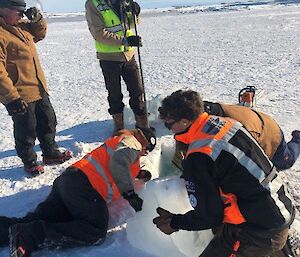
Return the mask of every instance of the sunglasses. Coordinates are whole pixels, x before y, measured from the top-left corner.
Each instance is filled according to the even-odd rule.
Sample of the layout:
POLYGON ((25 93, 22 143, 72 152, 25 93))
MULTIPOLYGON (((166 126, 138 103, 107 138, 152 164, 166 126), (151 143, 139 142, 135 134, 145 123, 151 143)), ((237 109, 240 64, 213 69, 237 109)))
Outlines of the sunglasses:
POLYGON ((179 121, 180 120, 174 120, 174 121, 167 123, 169 122, 164 122, 165 127, 170 130, 171 130, 171 129, 175 123, 179 121))

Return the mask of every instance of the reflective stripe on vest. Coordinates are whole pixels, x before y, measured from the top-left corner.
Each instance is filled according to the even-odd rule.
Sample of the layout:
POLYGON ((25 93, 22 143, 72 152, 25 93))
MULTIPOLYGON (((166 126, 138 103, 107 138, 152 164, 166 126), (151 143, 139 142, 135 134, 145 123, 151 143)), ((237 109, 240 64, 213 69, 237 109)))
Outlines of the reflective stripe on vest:
POLYGON ((99 174, 104 180, 107 186, 108 191, 106 199, 105 199, 108 203, 112 201, 114 193, 111 185, 105 173, 105 172, 102 167, 92 156, 88 155, 87 155, 83 158, 85 159, 92 163, 96 169, 96 170, 99 174))
MULTIPOLYGON (((126 32, 123 31, 123 28, 119 17, 118 16, 111 7, 107 4, 105 0, 92 0, 92 1, 94 5, 97 9, 102 17, 104 22, 105 30, 116 34, 120 36, 121 37, 125 36, 128 37, 134 34, 132 30, 126 30, 126 32)), ((95 41, 96 49, 97 52, 102 53, 113 53, 129 51, 133 50, 133 48, 131 47, 126 47, 122 45, 121 46, 117 46, 101 43, 103 42, 95 41)))
MULTIPOLYGON (((124 135, 112 137, 106 140, 105 143, 88 154, 82 159, 72 165, 72 167, 75 167, 81 170, 87 177, 90 183, 95 190, 108 202, 110 202, 120 197, 120 193, 118 188, 110 172, 108 165, 112 155, 114 154, 116 147, 121 140, 123 139, 124 135)), ((138 174, 140 170, 140 166, 139 159, 133 163, 129 166, 131 178, 135 178, 138 174)))
MULTIPOLYGON (((222 140, 217 140, 213 138, 209 139, 199 139, 190 144, 188 150, 187 155, 193 152, 200 152, 204 153, 208 155, 215 161, 223 150, 230 153, 235 156, 239 163, 244 167, 261 183, 266 177, 265 172, 250 158, 242 151, 239 148, 227 142, 234 136, 239 129, 244 131, 245 130, 240 123, 235 122, 231 128, 224 134, 222 140)), ((264 187, 269 190, 269 184, 263 184, 263 188, 264 187)))

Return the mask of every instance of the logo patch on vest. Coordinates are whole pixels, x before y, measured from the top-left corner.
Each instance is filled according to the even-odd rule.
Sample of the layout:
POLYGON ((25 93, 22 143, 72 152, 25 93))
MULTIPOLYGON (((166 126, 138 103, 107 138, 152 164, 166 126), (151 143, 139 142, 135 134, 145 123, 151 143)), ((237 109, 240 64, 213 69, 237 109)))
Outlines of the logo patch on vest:
POLYGON ((220 117, 213 116, 209 118, 209 119, 203 128, 202 131, 207 134, 211 135, 215 135, 225 126, 226 122, 226 121, 220 119, 220 117))
POLYGON ((189 196, 189 200, 192 207, 195 208, 196 208, 197 204, 197 198, 193 195, 195 194, 190 194, 189 196))
POLYGON ((186 189, 188 193, 195 193, 195 187, 194 183, 189 181, 185 181, 185 183, 186 189))

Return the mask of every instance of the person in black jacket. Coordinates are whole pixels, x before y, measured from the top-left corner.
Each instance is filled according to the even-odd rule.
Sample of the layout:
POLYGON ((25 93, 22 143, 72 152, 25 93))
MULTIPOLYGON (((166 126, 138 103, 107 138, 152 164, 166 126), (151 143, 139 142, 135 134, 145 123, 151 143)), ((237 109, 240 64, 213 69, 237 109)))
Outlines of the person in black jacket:
POLYGON ((173 214, 161 207, 157 208, 158 217, 154 218, 153 222, 162 232, 169 235, 179 230, 201 230, 218 228, 214 237, 200 257, 227 257, 231 256, 250 257, 267 256, 283 248, 287 238, 289 227, 294 218, 294 209, 288 193, 272 164, 256 141, 246 129, 238 122, 231 119, 210 115, 204 111, 203 101, 197 92, 189 90, 185 91, 179 90, 164 99, 159 109, 160 117, 168 128, 175 134, 175 139, 189 145, 183 165, 183 176, 191 205, 195 209, 183 214, 173 214))

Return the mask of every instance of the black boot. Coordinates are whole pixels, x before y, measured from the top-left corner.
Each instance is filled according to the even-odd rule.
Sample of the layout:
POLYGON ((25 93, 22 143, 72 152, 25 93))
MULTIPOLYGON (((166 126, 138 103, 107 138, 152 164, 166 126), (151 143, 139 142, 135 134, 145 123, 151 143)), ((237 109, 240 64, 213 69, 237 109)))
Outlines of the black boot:
POLYGON ((13 225, 9 228, 9 237, 10 253, 10 257, 30 257, 32 252, 38 249, 38 246, 44 242, 45 236, 45 225, 43 221, 34 221, 29 223, 20 223, 13 225))

